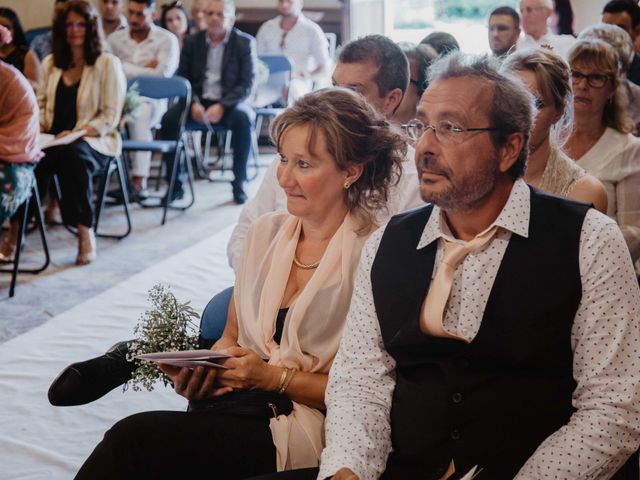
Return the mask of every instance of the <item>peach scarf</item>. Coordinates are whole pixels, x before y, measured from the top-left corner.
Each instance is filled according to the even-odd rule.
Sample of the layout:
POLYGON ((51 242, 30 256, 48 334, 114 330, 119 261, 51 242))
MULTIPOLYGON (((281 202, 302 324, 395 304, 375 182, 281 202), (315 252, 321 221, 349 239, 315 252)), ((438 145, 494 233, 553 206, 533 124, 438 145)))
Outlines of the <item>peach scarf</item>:
MULTIPOLYGON (((318 267, 304 289, 291 305, 286 316, 280 346, 273 339, 276 317, 281 305, 302 226, 300 218, 282 213, 273 213, 262 216, 253 223, 246 238, 235 285, 235 296, 239 333, 238 344, 252 349, 273 365, 293 367, 306 372, 328 373, 337 350, 349 307, 355 274, 361 250, 367 235, 356 234, 357 221, 349 214, 330 241, 318 267)), ((319 410, 294 402, 294 411, 289 415, 271 419, 270 426, 277 452, 277 471, 317 466, 324 445, 323 432, 324 416, 319 410)))

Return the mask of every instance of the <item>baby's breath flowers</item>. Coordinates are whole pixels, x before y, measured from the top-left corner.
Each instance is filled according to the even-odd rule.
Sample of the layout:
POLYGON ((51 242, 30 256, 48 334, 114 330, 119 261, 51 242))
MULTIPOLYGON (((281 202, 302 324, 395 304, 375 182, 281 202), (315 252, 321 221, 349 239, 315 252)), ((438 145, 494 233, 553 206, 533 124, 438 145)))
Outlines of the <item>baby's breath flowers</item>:
POLYGON ((137 361, 138 366, 132 375, 131 385, 135 391, 145 388, 149 391, 153 390, 154 384, 159 378, 167 385, 169 380, 163 372, 158 369, 155 363, 135 360, 136 355, 147 353, 189 350, 197 348, 199 332, 199 326, 196 321, 200 318, 198 313, 190 306, 190 302, 180 303, 167 286, 156 284, 149 291, 148 298, 153 307, 142 314, 135 329, 136 340, 130 343, 127 361, 137 361))

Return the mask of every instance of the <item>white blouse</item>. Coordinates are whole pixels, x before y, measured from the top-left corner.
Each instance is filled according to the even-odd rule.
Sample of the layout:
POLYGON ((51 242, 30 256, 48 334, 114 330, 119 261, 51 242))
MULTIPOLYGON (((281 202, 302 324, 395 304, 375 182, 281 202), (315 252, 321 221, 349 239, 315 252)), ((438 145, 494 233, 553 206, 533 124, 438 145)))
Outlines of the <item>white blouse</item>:
POLYGON ((625 240, 629 248, 634 262, 640 258, 640 139, 630 134, 621 133, 614 129, 608 127, 594 146, 576 162, 602 182, 607 190, 608 200, 607 215, 615 220, 621 228, 625 240))

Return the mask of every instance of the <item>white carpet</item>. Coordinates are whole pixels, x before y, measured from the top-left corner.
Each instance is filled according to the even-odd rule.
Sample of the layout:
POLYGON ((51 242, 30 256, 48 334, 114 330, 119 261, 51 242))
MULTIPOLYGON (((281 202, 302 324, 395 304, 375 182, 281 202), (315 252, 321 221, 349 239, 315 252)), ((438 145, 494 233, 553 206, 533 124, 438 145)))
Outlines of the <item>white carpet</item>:
POLYGON ((139 315, 148 308, 147 291, 158 282, 169 285, 179 300, 192 300, 192 304, 200 313, 213 294, 233 284, 233 273, 226 263, 226 245, 231 227, 130 278, 90 300, 56 316, 43 325, 0 345, 0 479, 70 479, 110 426, 123 417, 141 411, 167 409, 185 409, 186 401, 161 384, 152 392, 140 392, 115 390, 96 402, 80 407, 52 407, 47 400, 46 393, 53 378, 68 364, 101 354, 116 341, 130 339, 139 315))

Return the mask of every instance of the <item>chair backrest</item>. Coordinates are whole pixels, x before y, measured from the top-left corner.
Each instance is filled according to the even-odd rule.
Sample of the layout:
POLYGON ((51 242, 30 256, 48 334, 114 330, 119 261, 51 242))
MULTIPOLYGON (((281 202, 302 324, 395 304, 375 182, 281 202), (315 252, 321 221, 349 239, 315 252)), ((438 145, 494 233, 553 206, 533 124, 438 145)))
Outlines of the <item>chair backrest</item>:
POLYGON ((327 39, 328 43, 329 57, 333 60, 335 60, 335 57, 337 45, 337 36, 335 33, 331 32, 325 32, 325 36, 327 39))
POLYGON ((26 41, 28 45, 30 45, 34 38, 40 34, 45 33, 51 30, 53 28, 49 27, 38 27, 40 28, 35 28, 28 30, 24 32, 26 41))
POLYGON ((145 76, 133 77, 127 81, 127 89, 136 83, 140 96, 155 99, 166 99, 173 100, 177 99, 182 108, 179 119, 179 130, 177 139, 181 139, 191 103, 191 86, 189 81, 183 77, 177 75, 169 78, 153 76, 145 76))
POLYGON ((277 73, 286 72, 291 72, 293 64, 290 58, 284 55, 264 55, 258 57, 261 61, 265 63, 269 69, 270 75, 277 73))
POLYGON ((191 92, 191 86, 188 80, 180 76, 176 76, 168 78, 155 76, 141 76, 128 79, 128 88, 137 83, 138 90, 141 96, 156 99, 169 99, 178 97, 185 98, 190 104, 191 92))
POLYGON ((264 56, 258 56, 259 60, 267 66, 269 71, 269 75, 266 82, 258 85, 254 97, 253 106, 258 108, 274 104, 286 105, 287 101, 283 96, 284 89, 290 84, 293 64, 289 57, 282 55, 266 55, 264 56))

